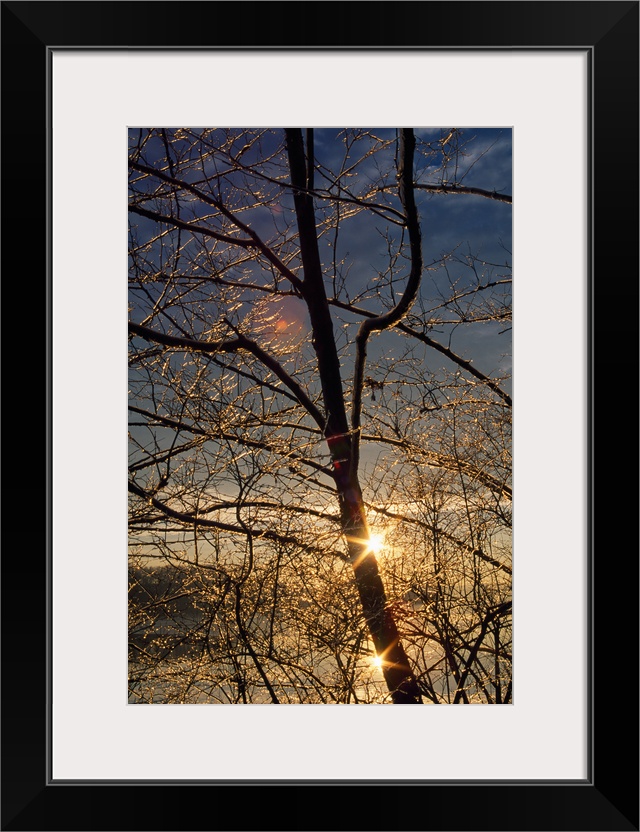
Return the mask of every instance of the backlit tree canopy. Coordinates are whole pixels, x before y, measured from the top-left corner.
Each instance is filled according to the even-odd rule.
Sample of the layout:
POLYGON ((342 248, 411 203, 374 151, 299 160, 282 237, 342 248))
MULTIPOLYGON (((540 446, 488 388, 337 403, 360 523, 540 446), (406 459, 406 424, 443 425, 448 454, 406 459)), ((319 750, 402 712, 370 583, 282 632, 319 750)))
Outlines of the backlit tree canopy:
POLYGON ((129 696, 132 703, 502 703, 511 701, 511 536, 510 259, 511 203, 510 131, 457 129, 153 129, 130 129, 129 146, 130 677, 129 696))

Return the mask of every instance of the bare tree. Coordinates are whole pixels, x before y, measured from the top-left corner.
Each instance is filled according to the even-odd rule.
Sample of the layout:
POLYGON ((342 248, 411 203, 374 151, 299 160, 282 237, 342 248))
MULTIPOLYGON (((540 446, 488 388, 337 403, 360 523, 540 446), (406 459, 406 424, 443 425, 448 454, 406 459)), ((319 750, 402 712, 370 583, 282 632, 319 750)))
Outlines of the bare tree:
POLYGON ((486 370, 456 348, 455 332, 481 331, 504 341, 510 315, 509 263, 491 263, 457 247, 425 263, 421 212, 428 213, 433 199, 491 201, 508 212, 509 195, 465 184, 466 175, 490 148, 468 157, 462 131, 449 130, 428 138, 405 127, 396 131, 194 130, 136 129, 130 132, 130 380, 131 696, 133 701, 308 702, 502 702, 510 699, 510 419, 506 372, 486 370), (377 529, 386 531, 381 552, 377 529))

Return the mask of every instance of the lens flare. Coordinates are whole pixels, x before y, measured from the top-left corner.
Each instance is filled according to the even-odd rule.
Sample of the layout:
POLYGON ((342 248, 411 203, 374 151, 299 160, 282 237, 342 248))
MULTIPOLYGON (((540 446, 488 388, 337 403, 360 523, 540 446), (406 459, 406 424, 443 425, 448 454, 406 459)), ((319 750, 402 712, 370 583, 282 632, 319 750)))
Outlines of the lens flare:
POLYGON ((369 552, 376 554, 380 553, 384 547, 384 539, 382 535, 378 534, 371 534, 368 541, 367 540, 368 545, 367 547, 369 552))
POLYGON ((369 534, 368 538, 348 537, 349 542, 356 544, 361 548, 355 559, 354 565, 358 565, 370 555, 379 555, 386 547, 384 536, 381 534, 369 534))

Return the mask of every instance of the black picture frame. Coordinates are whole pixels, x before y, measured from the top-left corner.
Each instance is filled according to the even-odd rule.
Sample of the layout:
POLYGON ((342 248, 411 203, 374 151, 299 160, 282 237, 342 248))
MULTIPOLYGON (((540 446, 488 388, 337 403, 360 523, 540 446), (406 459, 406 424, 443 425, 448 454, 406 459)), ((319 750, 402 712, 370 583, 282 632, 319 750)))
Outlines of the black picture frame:
MULTIPOLYGON (((638 596, 637 493, 628 483, 637 483, 638 165, 639 2, 306 2, 166 2, 2 2, 3 286, 5 297, 5 372, 7 443, 13 452, 5 462, 5 546, 2 558, 2 830, 342 830, 638 830, 638 596), (586 781, 497 782, 483 779, 482 767, 475 782, 349 781, 215 784, 159 781, 55 783, 48 779, 50 686, 49 559, 51 494, 50 417, 51 382, 48 271, 50 238, 48 141, 50 98, 48 66, 52 48, 217 48, 413 48, 586 49, 590 55, 591 111, 589 394, 589 490, 590 692, 589 776, 586 781), (190 25, 191 12, 197 12, 198 26, 190 25)), ((492 756, 502 754, 499 744, 478 754, 489 770, 492 756)), ((561 184, 549 182, 550 198, 561 198, 561 184)), ((572 682, 569 678, 557 697, 572 697, 572 682)), ((567 136, 558 152, 571 152, 567 136)), ((570 351, 559 359, 570 364, 570 351)))

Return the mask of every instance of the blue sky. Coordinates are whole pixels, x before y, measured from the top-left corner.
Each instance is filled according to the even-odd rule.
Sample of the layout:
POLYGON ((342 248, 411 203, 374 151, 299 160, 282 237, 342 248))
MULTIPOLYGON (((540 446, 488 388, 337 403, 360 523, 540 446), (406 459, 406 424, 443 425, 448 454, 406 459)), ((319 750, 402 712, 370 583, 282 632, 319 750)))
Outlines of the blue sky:
MULTIPOLYGON (((512 205, 475 195, 439 194, 417 189, 416 196, 422 230, 424 269, 420 298, 413 310, 421 310, 434 321, 428 335, 460 356, 472 360, 475 368, 492 376, 508 373, 511 367, 511 323, 500 321, 471 324, 457 322, 455 305, 445 302, 455 293, 462 296, 486 282, 500 283, 499 291, 508 303, 510 292, 512 233, 512 205)), ((367 211, 343 218, 338 238, 329 230, 319 240, 329 297, 343 278, 343 301, 347 295, 365 309, 379 313, 402 293, 409 262, 399 258, 394 265, 394 296, 388 286, 389 251, 396 252, 402 229, 367 211)), ((512 193, 512 131, 508 128, 436 128, 415 128, 417 143, 415 181, 421 184, 455 183, 505 194, 512 193), (443 168, 443 151, 452 157, 443 168)), ((387 128, 344 131, 324 128, 314 130, 315 189, 324 189, 339 170, 343 171, 340 181, 351 196, 362 197, 399 209, 394 164, 396 130, 387 128), (387 185, 388 191, 377 195, 372 186, 387 185)), ((263 187, 269 204, 253 205, 246 195, 234 203, 234 189, 247 184, 240 173, 228 175, 229 165, 224 153, 213 152, 200 166, 196 155, 190 171, 179 176, 193 183, 201 183, 205 171, 213 192, 238 212, 238 216, 267 242, 283 231, 292 206, 292 196, 275 182, 251 180, 250 187, 263 187)), ((207 134, 208 149, 223 148, 249 167, 259 158, 273 155, 274 162, 261 165, 260 172, 274 179, 282 176, 282 131, 265 131, 256 143, 256 132, 220 129, 207 134)), ((334 324, 340 343, 351 342, 343 355, 345 379, 349 381, 353 350, 353 338, 360 318, 334 307, 334 324)), ((369 352, 372 362, 384 352, 390 361, 407 347, 395 332, 371 337, 369 352)), ((262 268, 248 262, 226 272, 227 277, 258 282, 272 279, 262 268)), ((166 130, 176 152, 188 154, 194 136, 202 130, 166 130)), ((207 224, 214 209, 207 204, 182 204, 182 218, 207 224)), ((455 369, 442 354, 420 345, 416 354, 430 366, 455 369)), ((302 300, 292 299, 281 302, 288 316, 304 327, 307 313, 302 300)), ((158 136, 144 146, 148 164, 165 157, 166 147, 158 136)), ((205 275, 210 267, 200 238, 196 234, 194 261, 199 263, 197 273, 205 275)), ((143 231, 156 225, 141 217, 134 218, 143 231)), ((320 198, 315 202, 318 221, 322 220, 324 202, 320 198)), ((249 323, 245 309, 238 312, 238 322, 249 323)), ((138 140, 138 130, 129 131, 132 147, 138 140)), ((509 382, 505 380, 503 389, 510 391, 509 382)))

